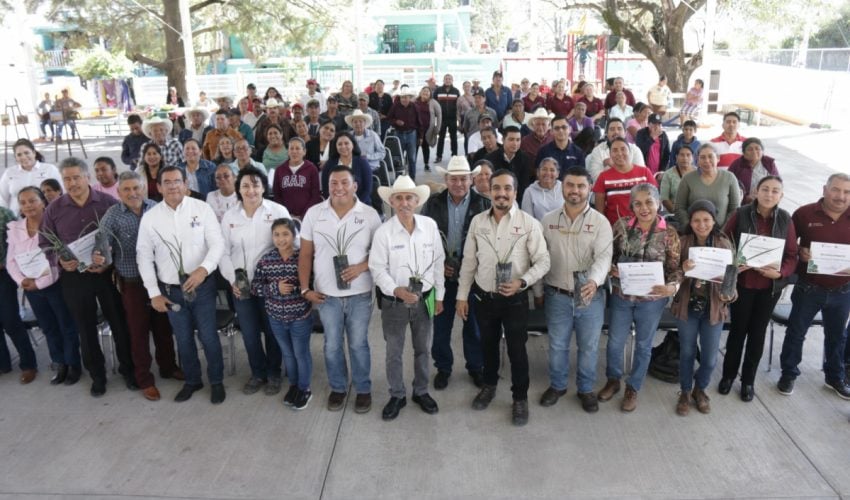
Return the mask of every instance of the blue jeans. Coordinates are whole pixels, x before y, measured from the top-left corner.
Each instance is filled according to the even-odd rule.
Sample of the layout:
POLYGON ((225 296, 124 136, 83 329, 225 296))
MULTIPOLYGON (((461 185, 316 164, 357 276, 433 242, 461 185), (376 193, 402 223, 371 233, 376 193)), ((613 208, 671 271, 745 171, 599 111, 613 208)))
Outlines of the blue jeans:
POLYGON ((0 371, 6 372, 11 371, 11 356, 2 334, 3 330, 11 339, 19 355, 19 365, 21 370, 37 369, 36 357, 27 333, 20 316, 19 304, 17 296, 17 285, 4 268, 0 272, 0 371))
POLYGON ((348 349, 352 367, 351 374, 354 387, 358 394, 371 394, 371 382, 370 377, 371 361, 368 340, 368 328, 372 310, 372 297, 371 291, 362 294, 344 297, 327 296, 323 304, 317 306, 324 329, 324 353, 329 382, 332 392, 347 393, 348 381, 348 370, 344 350, 345 341, 344 334, 348 341, 348 349))
POLYGON ((220 341, 216 326, 216 288, 214 279, 206 279, 196 290, 196 300, 190 303, 184 302, 182 289, 176 285, 166 286, 160 283, 160 288, 169 300, 181 306, 180 311, 168 311, 168 315, 177 343, 180 363, 185 375, 185 384, 198 386, 202 385, 201 365, 198 356, 194 332, 197 330, 207 363, 207 373, 210 384, 222 384, 224 367, 220 341))
POLYGON ((795 287, 791 295, 792 306, 780 356, 782 377, 794 379, 801 374, 798 366, 802 359, 803 346, 807 331, 817 313, 821 312, 823 319, 824 337, 825 378, 828 383, 844 381, 844 358, 847 322, 850 311, 850 285, 846 285, 842 290, 830 291, 801 280, 795 287))
MULTIPOLYGON (((445 281, 444 309, 442 314, 434 316, 434 329, 431 355, 434 360, 434 365, 438 371, 451 374, 454 360, 451 345, 451 334, 455 318, 456 308, 456 300, 458 285, 458 281, 445 281)), ((474 308, 470 307, 467 320, 463 321, 462 330, 463 348, 466 370, 471 373, 483 371, 483 357, 481 348, 480 335, 474 312, 474 308)))
POLYGON ((51 361, 58 364, 63 364, 81 370, 80 343, 78 334, 72 317, 64 301, 59 283, 55 283, 44 289, 24 292, 46 340, 51 361))
POLYGON ((263 299, 252 295, 249 299, 235 299, 234 306, 253 378, 266 380, 270 377, 281 379, 281 366, 282 360, 281 351, 269 327, 269 319, 265 310, 263 299), (265 337, 265 349, 264 349, 262 337, 265 337))
POLYGON ((402 150, 407 153, 408 163, 408 175, 415 181, 416 165, 416 158, 418 146, 417 145, 417 133, 414 129, 406 132, 395 131, 401 143, 402 150))
POLYGON ((550 286, 545 286, 545 303, 544 303, 549 339, 549 374, 551 387, 557 390, 566 390, 568 382, 570 341, 575 328, 578 352, 577 357, 577 388, 579 393, 593 392, 596 374, 599 340, 604 319, 605 303, 604 291, 599 289, 588 306, 584 308, 574 308, 574 298, 559 292, 550 286))
POLYGON ((680 349, 679 370, 680 387, 683 392, 692 391, 695 378, 697 388, 703 390, 707 388, 710 382, 711 376, 717 362, 720 338, 723 327, 723 321, 714 324, 710 324, 710 309, 707 308, 698 312, 689 307, 687 320, 678 320, 680 349), (694 377, 694 364, 696 360, 696 349, 698 339, 700 351, 699 368, 694 377))
POLYGON ((609 335, 607 350, 607 361, 606 376, 610 379, 620 379, 623 375, 624 352, 625 344, 631 332, 633 322, 635 327, 635 343, 631 373, 626 383, 638 392, 646 375, 650 360, 653 340, 664 309, 668 301, 666 297, 650 301, 640 302, 632 302, 613 293, 611 299, 609 335))
POLYGON ((288 322, 280 321, 270 317, 269 320, 272 332, 279 345, 287 375, 291 385, 297 385, 298 389, 304 391, 309 390, 312 373, 312 356, 310 350, 310 340, 312 332, 313 322, 312 314, 306 318, 288 322))

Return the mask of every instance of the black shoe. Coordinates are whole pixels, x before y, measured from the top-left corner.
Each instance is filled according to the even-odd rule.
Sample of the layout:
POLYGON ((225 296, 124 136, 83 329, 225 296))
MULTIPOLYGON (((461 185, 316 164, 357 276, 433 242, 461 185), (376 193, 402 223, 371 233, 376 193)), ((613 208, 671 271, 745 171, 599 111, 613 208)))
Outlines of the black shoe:
POLYGON ((740 397, 742 401, 747 402, 751 402, 754 398, 754 385, 742 385, 741 390, 740 397))
POLYGON ((429 394, 426 393, 421 395, 412 395, 412 401, 420 406, 423 411, 428 414, 434 414, 438 413, 438 406, 436 402, 429 394))
POLYGON ((496 386, 492 385, 488 385, 484 384, 481 390, 474 399, 472 404, 472 408, 476 410, 483 410, 487 408, 491 402, 495 395, 496 390, 496 386))
POLYGON ((512 407, 512 424, 515 426, 523 426, 527 424, 529 416, 528 411, 528 400, 514 400, 512 407))
POLYGON ((794 388, 794 379, 783 376, 781 376, 777 384, 778 391, 783 395, 789 396, 793 394, 794 388))
POLYGON ((723 395, 727 395, 730 393, 733 383, 733 379, 721 378, 718 386, 718 390, 719 394, 723 395))
POLYGON ((136 391, 140 390, 140 388, 135 381, 134 377, 132 376, 128 376, 126 377, 125 378, 125 384, 127 389, 131 391, 136 391))
POLYGON ((567 390, 556 390, 550 386, 542 395, 540 401, 540 405, 544 407, 550 407, 556 404, 559 398, 567 394, 567 390))
POLYGON ((64 381, 64 385, 69 386, 76 384, 80 380, 81 376, 81 369, 71 366, 70 366, 66 377, 64 381))
POLYGON ((299 392, 296 385, 290 385, 288 390, 283 399, 283 404, 286 406, 293 406, 293 405, 299 392))
POLYGON ((598 403, 598 399, 595 393, 591 392, 586 393, 578 393, 578 397, 581 402, 582 407, 585 412, 590 413, 596 413, 599 408, 598 403))
POLYGON ((850 400, 850 387, 842 381, 831 383, 827 381, 826 386, 831 389, 834 390, 839 397, 846 400, 850 400))
POLYGON ((437 390, 443 390, 448 386, 450 374, 446 372, 438 371, 434 379, 434 388, 437 390))
POLYGON ((219 383, 220 384, 211 384, 211 404, 220 404, 224 402, 226 396, 225 391, 223 384, 219 383))
POLYGON ((483 371, 474 371, 469 373, 473 381, 474 385, 478 388, 482 388, 484 385, 484 380, 483 371))
POLYGON ((386 421, 394 420, 398 416, 401 409, 406 406, 406 397, 399 398, 391 397, 389 401, 383 409, 382 414, 382 419, 386 421))
POLYGON ((425 171, 429 171, 431 170, 429 165, 427 164, 424 165, 424 169, 425 171))
POLYGON ((94 379, 90 391, 91 396, 97 398, 103 396, 106 392, 106 379, 94 379))
POLYGON ((203 388, 203 384, 196 385, 184 384, 184 385, 174 398, 174 402, 184 402, 190 399, 193 393, 203 388))
POLYGON ((64 383, 68 375, 69 367, 63 364, 57 366, 57 371, 53 378, 49 381, 51 385, 58 385, 64 383))
POLYGON ((439 157, 435 158, 435 164, 440 163, 442 162, 442 158, 441 156, 437 156, 439 157))
POLYGON ((302 391, 297 389, 297 394, 292 405, 292 410, 301 410, 306 408, 308 404, 312 397, 312 394, 310 390, 302 391))

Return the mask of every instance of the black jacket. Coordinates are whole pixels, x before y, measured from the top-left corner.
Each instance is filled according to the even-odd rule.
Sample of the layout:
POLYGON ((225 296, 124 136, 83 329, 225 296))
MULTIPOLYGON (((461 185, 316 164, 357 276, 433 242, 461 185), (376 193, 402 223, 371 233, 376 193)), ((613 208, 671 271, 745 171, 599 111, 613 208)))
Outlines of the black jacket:
MULTIPOLYGON (((635 137, 635 145, 641 150, 645 162, 647 162, 649 156, 649 152, 654 142, 649 133, 649 128, 646 127, 639 130, 635 137)), ((658 168, 658 172, 662 172, 668 168, 670 159, 670 144, 666 132, 662 132, 659 138, 660 140, 660 159, 658 168)))
POLYGON ((504 149, 502 148, 487 155, 485 159, 489 160, 494 166, 494 173, 500 169, 506 169, 512 171, 516 176, 519 184, 517 189, 516 204, 521 207, 523 195, 525 191, 536 179, 536 170, 532 164, 533 160, 526 153, 521 150, 517 151, 512 160, 508 161, 505 157, 504 149))
MULTIPOLYGON (((449 191, 446 189, 441 192, 431 195, 425 204, 422 208, 420 213, 433 219, 436 223, 440 232, 446 236, 448 233, 448 201, 449 191)), ((489 209, 491 205, 491 201, 470 189, 469 198, 469 205, 465 216, 462 233, 464 244, 466 239, 470 224, 473 217, 478 214, 489 209)), ((461 254, 457 257, 462 260, 462 250, 464 245, 461 245, 461 254)), ((448 249, 444 249, 448 256, 448 249)))
POLYGON ((447 121, 452 118, 456 119, 457 113, 457 101, 461 95, 458 89, 452 86, 448 87, 440 86, 435 89, 433 98, 438 101, 441 107, 442 115, 444 121, 447 121))

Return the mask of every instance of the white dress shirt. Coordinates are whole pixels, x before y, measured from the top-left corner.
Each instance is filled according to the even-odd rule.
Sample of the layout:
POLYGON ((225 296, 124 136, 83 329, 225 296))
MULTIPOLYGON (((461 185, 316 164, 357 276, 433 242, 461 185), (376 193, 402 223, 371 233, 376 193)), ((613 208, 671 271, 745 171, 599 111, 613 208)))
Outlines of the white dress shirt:
POLYGON ((369 257, 369 268, 375 283, 385 295, 393 297, 395 288, 408 286, 410 277, 418 273, 422 278, 424 294, 432 288, 436 288, 436 300, 442 301, 445 293, 444 282, 444 264, 445 256, 439 231, 435 221, 428 217, 414 214, 415 226, 413 232, 409 234, 396 215, 380 226, 375 233, 369 257))
POLYGON ((352 239, 347 251, 349 265, 356 265, 367 260, 374 232, 381 226, 381 219, 373 208, 357 200, 354 207, 340 219, 330 204, 330 199, 309 208, 303 220, 301 230, 301 239, 312 242, 314 247, 313 268, 314 278, 314 288, 320 293, 336 297, 352 296, 372 291, 373 281, 370 273, 364 272, 351 282, 349 290, 339 290, 336 285, 336 275, 332 261, 337 252, 326 238, 336 241, 337 231, 345 231, 346 239, 357 233, 352 239))
POLYGON ((25 187, 32 186, 39 187, 42 182, 49 178, 56 179, 62 187, 62 180, 57 167, 52 164, 44 163, 37 161, 34 165, 31 170, 27 171, 17 164, 9 168, 5 171, 0 179, 0 205, 9 209, 17 215, 19 212, 19 207, 17 197, 19 191, 25 187))
POLYGON ((203 266, 210 275, 217 267, 223 252, 224 244, 219 223, 211 207, 207 203, 187 197, 174 210, 163 201, 159 203, 144 214, 140 223, 137 245, 137 262, 139 271, 150 298, 161 295, 157 281, 172 285, 180 285, 178 269, 164 240, 174 246, 180 243, 184 270, 188 274, 203 266))
MULTIPOLYGON (((483 142, 480 135, 480 131, 476 131, 475 133, 471 134, 468 140, 467 150, 471 154, 476 152, 483 147, 483 142)), ((495 134, 496 132, 497 143, 502 144, 503 140, 501 133, 496 129, 494 127, 495 134)))
POLYGON ((318 101, 320 113, 327 111, 326 97, 324 96, 322 92, 315 92, 315 94, 311 96, 309 91, 303 94, 299 102, 302 104, 304 110, 306 111, 308 102, 314 99, 318 101))
POLYGON ((249 279, 253 279, 256 264, 263 255, 273 248, 271 225, 275 220, 281 218, 291 218, 289 211, 284 207, 270 200, 264 199, 251 218, 247 216, 242 203, 236 204, 225 213, 221 222, 222 234, 224 241, 224 250, 219 266, 223 277, 230 283, 235 283, 235 269, 243 268, 248 272, 249 279))
POLYGON ((221 221, 222 218, 226 211, 238 203, 237 195, 235 191, 229 196, 225 196, 221 194, 220 190, 211 191, 207 196, 206 201, 212 208, 218 220, 221 221))

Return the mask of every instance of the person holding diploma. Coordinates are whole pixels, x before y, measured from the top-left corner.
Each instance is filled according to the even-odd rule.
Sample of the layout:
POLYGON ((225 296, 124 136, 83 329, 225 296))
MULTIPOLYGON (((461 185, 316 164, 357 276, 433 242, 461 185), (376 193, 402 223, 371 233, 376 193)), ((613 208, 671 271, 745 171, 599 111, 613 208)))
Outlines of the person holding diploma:
POLYGON ((623 376, 624 348, 634 322, 636 332, 632 371, 627 381, 621 411, 632 412, 637 406, 637 394, 646 375, 650 360, 653 339, 668 298, 674 294, 682 276, 679 259, 679 240, 677 232, 659 216, 660 196, 656 187, 649 183, 641 183, 631 188, 629 208, 636 215, 620 218, 613 226, 613 253, 611 274, 615 278, 610 308, 611 313, 607 351, 606 386, 598 393, 598 401, 607 402, 621 389, 620 380, 623 376), (654 284, 649 295, 628 295, 623 292, 618 263, 659 262, 663 264, 663 283, 654 284))
POLYGON ((797 235, 790 214, 777 206, 783 196, 783 181, 777 176, 770 175, 763 178, 757 183, 753 202, 741 207, 731 216, 724 229, 725 234, 740 246, 741 234, 752 234, 782 239, 785 243, 780 268, 764 267, 753 268, 742 265, 737 284, 738 299, 730 306, 731 326, 727 338, 722 377, 717 391, 723 395, 729 394, 740 366, 741 370, 741 399, 746 402, 752 401, 754 397, 754 380, 763 351, 766 329, 773 310, 790 275, 794 272, 797 261, 797 235))
POLYGON ((850 399, 850 387, 845 379, 844 367, 845 329, 850 311, 850 276, 819 274, 808 271, 808 264, 812 257, 811 246, 813 242, 850 245, 850 174, 837 173, 830 176, 823 190, 823 197, 817 202, 799 207, 793 214, 792 219, 799 238, 799 253, 800 261, 797 267, 798 281, 791 296, 792 307, 780 357, 782 372, 778 385, 779 392, 785 396, 793 393, 795 379, 800 375, 799 365, 806 333, 815 315, 820 311, 823 317, 824 333, 824 373, 827 386, 833 389, 843 399, 850 399))
MULTIPOLYGON (((679 374, 681 392, 676 408, 677 415, 686 416, 690 408, 690 398, 694 399, 698 412, 705 414, 710 413, 710 400, 705 392, 716 364, 720 337, 724 323, 728 317, 727 304, 735 300, 737 293, 732 297, 725 297, 720 293, 721 285, 690 277, 685 277, 671 305, 671 311, 678 321, 680 345, 679 374), (694 366, 698 336, 700 349, 699 368, 694 375, 694 366)), ((686 273, 695 267, 696 263, 687 257, 690 247, 708 247, 733 249, 734 245, 728 237, 721 232, 716 220, 717 209, 709 200, 697 200, 688 209, 689 220, 681 239, 682 268, 686 273)))

